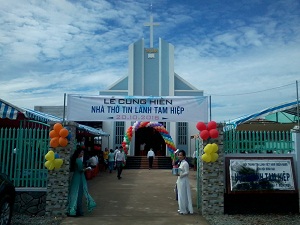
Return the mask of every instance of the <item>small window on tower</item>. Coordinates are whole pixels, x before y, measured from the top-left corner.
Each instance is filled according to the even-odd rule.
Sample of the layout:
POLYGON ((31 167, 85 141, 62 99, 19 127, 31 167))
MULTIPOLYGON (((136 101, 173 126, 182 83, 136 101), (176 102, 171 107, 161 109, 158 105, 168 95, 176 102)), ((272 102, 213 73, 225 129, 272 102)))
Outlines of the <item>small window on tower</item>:
POLYGON ((153 53, 148 53, 148 59, 154 59, 155 58, 155 54, 153 53))

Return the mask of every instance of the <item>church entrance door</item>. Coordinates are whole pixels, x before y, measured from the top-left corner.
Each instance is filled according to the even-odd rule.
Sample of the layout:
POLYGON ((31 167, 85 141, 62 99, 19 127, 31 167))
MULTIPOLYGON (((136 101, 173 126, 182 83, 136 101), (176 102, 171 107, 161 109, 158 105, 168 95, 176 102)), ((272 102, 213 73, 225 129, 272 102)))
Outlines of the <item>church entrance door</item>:
POLYGON ((138 129, 135 133, 135 156, 146 156, 149 149, 152 148, 156 156, 165 156, 166 149, 166 145, 165 142, 160 133, 153 128, 151 127, 143 127, 138 129))

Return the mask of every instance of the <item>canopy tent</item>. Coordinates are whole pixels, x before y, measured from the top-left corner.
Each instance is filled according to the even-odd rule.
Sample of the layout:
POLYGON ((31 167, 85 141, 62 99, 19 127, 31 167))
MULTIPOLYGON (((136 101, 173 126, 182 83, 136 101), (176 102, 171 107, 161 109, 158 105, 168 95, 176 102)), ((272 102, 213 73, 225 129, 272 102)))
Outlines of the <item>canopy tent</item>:
POLYGON ((15 106, 1 99, 0 100, 0 118, 5 119, 10 119, 14 120, 17 119, 18 113, 24 114, 23 113, 25 112, 22 109, 15 106))
MULTIPOLYGON (((44 123, 46 123, 49 121, 55 121, 62 122, 63 120, 62 118, 48 114, 33 110, 25 108, 21 108, 14 105, 2 99, 0 99, 0 119, 2 119, 8 123, 13 123, 18 119, 23 119, 25 118, 37 121, 44 123)), ((88 126, 80 124, 78 124, 78 128, 86 131, 93 135, 98 136, 109 136, 109 134, 100 129, 98 129, 88 126)))
POLYGON ((267 121, 271 121, 279 123, 296 123, 299 119, 299 103, 296 99, 295 101, 283 103, 282 104, 270 107, 255 113, 246 115, 230 121, 226 122, 224 128, 225 132, 227 130, 236 129, 238 125, 252 121, 258 119, 262 119, 262 118, 267 121))
MULTIPOLYGON (((25 108, 23 108, 25 112, 26 117, 34 120, 46 123, 49 121, 54 121, 63 122, 63 119, 59 117, 37 111, 25 108)), ((88 126, 80 124, 78 124, 78 128, 86 131, 94 135, 99 136, 109 136, 109 134, 100 129, 98 129, 88 126)))

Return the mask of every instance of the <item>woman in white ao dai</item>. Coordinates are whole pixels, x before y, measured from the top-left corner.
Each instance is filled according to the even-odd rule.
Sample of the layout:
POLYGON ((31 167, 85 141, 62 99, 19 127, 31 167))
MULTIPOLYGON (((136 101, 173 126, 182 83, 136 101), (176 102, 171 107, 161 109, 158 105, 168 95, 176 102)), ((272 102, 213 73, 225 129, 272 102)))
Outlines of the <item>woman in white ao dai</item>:
POLYGON ((184 150, 179 150, 178 155, 178 157, 180 161, 179 172, 176 184, 177 184, 178 194, 178 202, 179 208, 178 213, 182 214, 193 214, 193 210, 191 192, 190 184, 188 174, 189 176, 189 165, 187 161, 185 160, 186 156, 186 154, 184 150))

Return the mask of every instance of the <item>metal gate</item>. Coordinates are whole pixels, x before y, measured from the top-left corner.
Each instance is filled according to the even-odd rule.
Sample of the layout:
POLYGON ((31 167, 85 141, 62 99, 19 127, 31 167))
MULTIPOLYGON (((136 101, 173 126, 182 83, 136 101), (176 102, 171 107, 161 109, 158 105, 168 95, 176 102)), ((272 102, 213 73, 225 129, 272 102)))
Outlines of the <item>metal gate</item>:
POLYGON ((48 152, 49 144, 49 128, 0 128, 0 172, 7 174, 14 184, 16 188, 47 188, 47 170, 44 166, 45 161, 44 156, 48 152))

